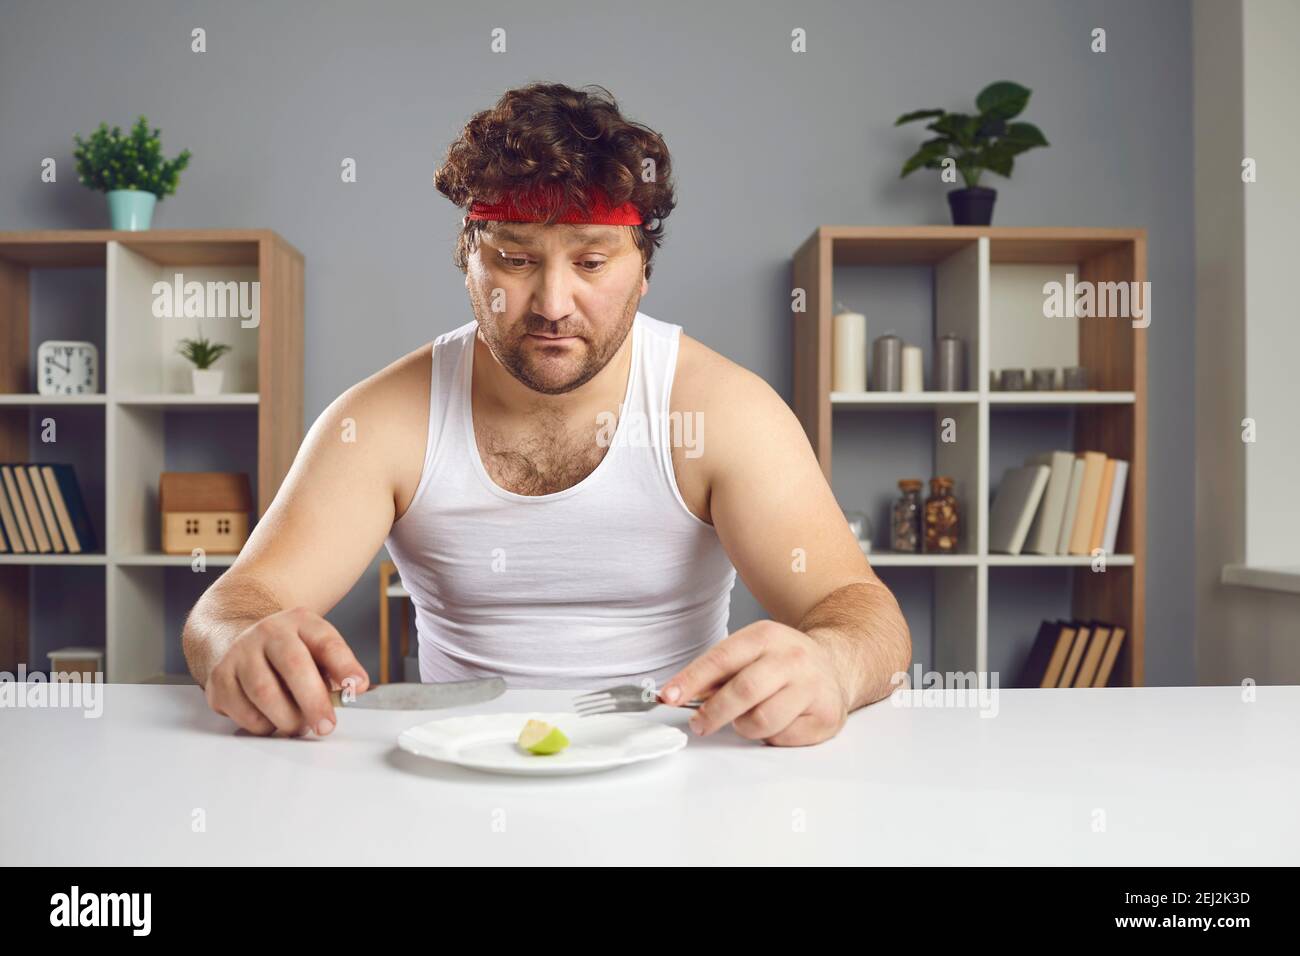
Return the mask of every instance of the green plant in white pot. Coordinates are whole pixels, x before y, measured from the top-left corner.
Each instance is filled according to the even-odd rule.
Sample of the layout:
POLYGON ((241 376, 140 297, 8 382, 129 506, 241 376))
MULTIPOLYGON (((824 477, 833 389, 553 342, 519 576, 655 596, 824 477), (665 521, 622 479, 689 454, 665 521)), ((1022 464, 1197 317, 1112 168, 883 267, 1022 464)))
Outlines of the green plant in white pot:
POLYGON ((149 228, 155 203, 176 192, 180 172, 187 167, 191 154, 187 148, 170 161, 162 157, 159 128, 150 130, 145 116, 141 116, 125 136, 118 126, 110 128, 104 122, 86 139, 74 134, 76 171, 83 186, 107 193, 112 229, 145 230, 149 228))
POLYGON ((195 366, 192 370, 193 392, 199 395, 215 395, 220 393, 223 375, 222 370, 210 368, 220 357, 231 350, 231 346, 223 343, 214 343, 203 336, 200 329, 199 337, 195 339, 182 339, 178 351, 195 366))

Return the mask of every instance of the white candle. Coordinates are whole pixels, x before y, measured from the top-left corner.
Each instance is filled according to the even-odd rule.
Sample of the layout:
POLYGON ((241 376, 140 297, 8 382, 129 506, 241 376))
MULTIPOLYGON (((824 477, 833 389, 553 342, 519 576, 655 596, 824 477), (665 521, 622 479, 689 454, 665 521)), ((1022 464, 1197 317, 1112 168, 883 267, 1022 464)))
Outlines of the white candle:
POLYGON ((833 316, 832 355, 833 364, 832 391, 857 392, 866 391, 866 320, 864 314, 844 312, 833 316))
POLYGON ((922 353, 921 347, 905 345, 902 350, 902 392, 919 392, 923 390, 922 353))

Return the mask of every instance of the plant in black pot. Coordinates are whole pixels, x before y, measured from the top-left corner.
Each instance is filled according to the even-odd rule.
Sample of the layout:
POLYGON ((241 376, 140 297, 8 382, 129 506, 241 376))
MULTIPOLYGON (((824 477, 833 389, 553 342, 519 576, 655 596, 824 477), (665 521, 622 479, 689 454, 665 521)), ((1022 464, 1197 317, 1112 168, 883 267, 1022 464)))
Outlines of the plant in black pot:
POLYGON ((904 164, 900 178, 922 168, 959 172, 966 186, 947 193, 954 225, 987 225, 991 223, 996 190, 978 185, 984 169, 1008 178, 1013 171, 1014 157, 1032 148, 1050 145, 1036 125, 1025 122, 1009 122, 1023 111, 1031 94, 1031 90, 1012 82, 1002 81, 988 85, 975 99, 977 114, 952 113, 939 109, 918 110, 899 117, 895 126, 920 120, 932 120, 925 128, 933 133, 904 164))

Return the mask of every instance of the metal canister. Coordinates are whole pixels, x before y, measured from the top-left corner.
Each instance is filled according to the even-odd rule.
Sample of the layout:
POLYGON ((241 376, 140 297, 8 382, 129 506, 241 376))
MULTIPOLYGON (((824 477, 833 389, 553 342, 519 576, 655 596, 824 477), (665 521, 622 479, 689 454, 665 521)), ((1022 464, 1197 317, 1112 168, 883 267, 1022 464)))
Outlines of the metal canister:
POLYGON ((948 334, 938 339, 935 355, 934 381, 936 391, 962 391, 965 386, 964 342, 954 335, 948 334))
POLYGON ((872 372, 870 377, 869 390, 876 391, 901 391, 902 339, 891 333, 876 338, 873 344, 872 365, 872 372))

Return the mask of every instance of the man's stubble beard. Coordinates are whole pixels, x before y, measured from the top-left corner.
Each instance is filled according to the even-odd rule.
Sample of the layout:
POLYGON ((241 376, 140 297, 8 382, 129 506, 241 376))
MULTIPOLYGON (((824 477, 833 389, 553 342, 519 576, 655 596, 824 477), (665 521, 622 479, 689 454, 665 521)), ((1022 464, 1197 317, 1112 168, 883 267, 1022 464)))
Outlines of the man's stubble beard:
POLYGON ((503 342, 496 321, 483 322, 483 303, 475 296, 470 296, 478 322, 478 331, 494 357, 515 379, 533 391, 548 395, 557 395, 573 391, 592 379, 607 365, 622 345, 631 329, 640 298, 635 287, 624 309, 620 324, 604 341, 593 343, 584 337, 586 357, 576 375, 569 381, 559 384, 548 384, 535 375, 532 367, 536 346, 529 344, 526 332, 531 331, 553 333, 558 330, 539 325, 532 330, 525 327, 525 334, 513 342, 503 342))

